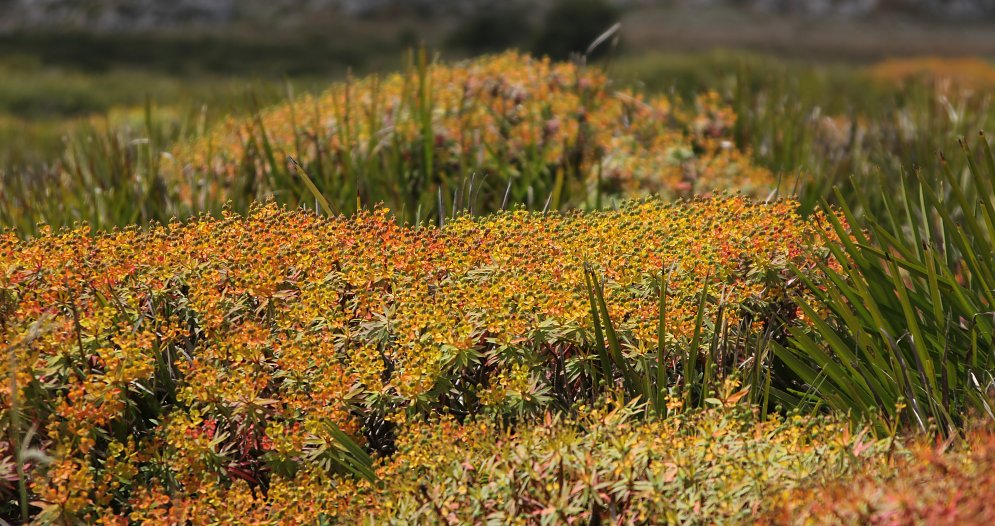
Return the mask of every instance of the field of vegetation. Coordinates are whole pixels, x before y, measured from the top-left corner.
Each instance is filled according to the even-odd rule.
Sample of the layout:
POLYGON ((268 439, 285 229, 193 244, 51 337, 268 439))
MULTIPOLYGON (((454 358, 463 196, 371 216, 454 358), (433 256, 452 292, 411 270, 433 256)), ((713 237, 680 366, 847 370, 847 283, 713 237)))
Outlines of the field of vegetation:
POLYGON ((415 49, 393 71, 320 79, 247 84, 200 75, 193 84, 145 73, 55 74, 24 63, 0 64, 20 80, 0 86, 0 133, 11 134, 0 158, 0 372, 0 518, 9 523, 490 524, 991 524, 995 512, 995 156, 983 131, 995 129, 995 65, 982 59, 917 58, 813 66, 743 53, 664 54, 563 60, 509 51, 450 61, 415 49), (58 91, 80 94, 78 108, 33 108, 58 91), (114 88, 155 78, 158 98, 114 88))

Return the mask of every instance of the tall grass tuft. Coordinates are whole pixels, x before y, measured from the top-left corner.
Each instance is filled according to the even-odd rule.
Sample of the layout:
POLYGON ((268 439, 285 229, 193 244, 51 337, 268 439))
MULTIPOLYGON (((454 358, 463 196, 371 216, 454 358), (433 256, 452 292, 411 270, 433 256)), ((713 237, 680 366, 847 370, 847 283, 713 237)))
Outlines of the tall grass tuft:
POLYGON ((755 335, 747 328, 751 322, 744 322, 742 327, 729 327, 724 297, 716 298, 710 294, 707 275, 700 291, 691 338, 677 341, 668 331, 668 285, 673 268, 660 274, 659 307, 656 348, 643 353, 635 352, 636 342, 618 330, 609 313, 603 280, 591 266, 585 266, 585 284, 589 297, 599 368, 593 368, 592 387, 602 390, 591 395, 596 395, 606 390, 621 394, 626 403, 638 402, 647 416, 665 417, 672 412, 704 407, 734 404, 745 398, 759 407, 763 419, 767 415, 770 389, 771 337, 774 330, 783 330, 782 326, 755 335), (717 302, 714 317, 706 319, 706 306, 717 302), (737 386, 744 385, 744 389, 733 391, 737 386))
MULTIPOLYGON (((994 418, 991 399, 995 389, 995 268, 992 255, 995 238, 995 159, 982 133, 980 144, 982 163, 975 162, 975 152, 962 142, 967 170, 958 175, 944 161, 936 177, 921 169, 903 178, 899 196, 883 190, 876 198, 882 202, 881 218, 857 217, 838 191, 841 215, 826 214, 842 244, 827 244, 842 269, 821 266, 827 281, 817 284, 810 277, 799 275, 813 294, 814 301, 799 301, 810 327, 792 329, 792 337, 786 345, 775 345, 776 354, 802 382, 793 393, 801 403, 817 399, 834 409, 860 418, 875 417, 882 427, 893 430, 910 427, 925 431, 935 428, 947 435, 956 434, 969 414, 994 418)), ((823 201, 822 207, 832 213, 833 209, 823 201)))

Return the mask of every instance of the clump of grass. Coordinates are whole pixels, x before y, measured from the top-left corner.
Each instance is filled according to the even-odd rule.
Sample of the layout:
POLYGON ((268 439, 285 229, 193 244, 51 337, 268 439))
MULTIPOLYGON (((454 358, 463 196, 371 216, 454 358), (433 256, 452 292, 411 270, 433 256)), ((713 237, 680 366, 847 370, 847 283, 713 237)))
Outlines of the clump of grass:
POLYGON ((41 222, 64 226, 79 222, 100 226, 139 224, 168 221, 171 217, 189 215, 191 210, 175 206, 173 194, 160 175, 162 148, 177 137, 186 133, 184 125, 173 119, 157 119, 150 104, 127 125, 115 126, 103 121, 82 125, 76 134, 68 136, 63 158, 55 164, 28 166, 0 173, 0 190, 5 198, 0 209, 0 223, 24 233, 33 232, 41 222))
POLYGON ((945 166, 936 179, 919 170, 903 181, 901 195, 880 194, 884 220, 856 217, 845 204, 841 210, 850 227, 828 214, 839 243, 827 244, 841 268, 822 270, 827 282, 818 284, 801 275, 816 301, 800 302, 806 317, 813 324, 810 329, 794 328, 791 343, 777 348, 777 354, 805 384, 796 394, 804 399, 813 396, 835 410, 861 417, 875 416, 886 428, 913 427, 925 432, 937 427, 943 434, 956 435, 970 413, 995 418, 991 402, 995 386, 995 357, 993 284, 995 280, 991 260, 995 238, 995 159, 982 135, 983 164, 976 164, 971 150, 963 148, 970 169, 961 177, 945 166))
POLYGON ((778 317, 785 314, 774 309, 754 310, 744 318, 740 312, 729 317, 725 309, 737 306, 725 303, 725 290, 717 299, 709 292, 709 275, 704 277, 691 328, 681 337, 668 331, 668 300, 672 301, 670 287, 672 273, 677 272, 680 265, 676 264, 660 275, 658 298, 657 339, 655 349, 648 349, 629 332, 620 332, 611 317, 605 297, 604 281, 591 266, 585 269, 585 283, 589 296, 598 364, 591 368, 592 381, 601 391, 636 405, 648 416, 664 417, 696 408, 719 405, 724 401, 736 402, 744 398, 760 406, 761 418, 766 418, 771 387, 769 370, 773 353, 768 344, 786 328, 778 317), (727 390, 731 384, 740 385, 745 380, 745 388, 734 393, 727 390), (729 327, 729 318, 740 319, 738 327, 729 327), (758 324, 766 328, 761 331, 753 331, 746 328, 758 324), (713 302, 718 304, 716 309, 707 308, 713 302), (715 316, 706 320, 706 312, 715 316))

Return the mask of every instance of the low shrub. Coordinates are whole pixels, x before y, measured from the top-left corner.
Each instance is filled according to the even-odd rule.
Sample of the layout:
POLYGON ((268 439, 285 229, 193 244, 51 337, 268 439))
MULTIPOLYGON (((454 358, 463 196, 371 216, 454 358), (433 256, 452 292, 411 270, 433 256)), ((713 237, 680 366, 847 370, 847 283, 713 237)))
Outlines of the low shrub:
POLYGON ((231 214, 143 230, 132 228, 94 234, 86 227, 48 233, 26 242, 9 233, 0 238, 0 328, 9 353, 2 396, 7 454, 33 448, 49 458, 26 466, 35 510, 44 520, 93 521, 104 515, 136 516, 180 499, 193 518, 225 500, 229 488, 244 488, 241 496, 274 494, 274 480, 310 480, 348 472, 372 480, 368 456, 385 457, 396 449, 397 422, 423 415, 446 415, 459 420, 487 416, 506 423, 551 411, 567 412, 625 386, 619 377, 598 377, 598 341, 586 279, 595 274, 623 361, 636 365, 642 356, 656 352, 657 334, 664 334, 667 350, 657 363, 666 386, 687 385, 681 362, 711 363, 730 373, 758 360, 749 344, 762 332, 775 339, 799 312, 789 298, 797 286, 788 267, 813 268, 826 256, 817 227, 796 217, 791 201, 763 204, 727 197, 664 205, 655 200, 630 204, 618 210, 568 216, 505 212, 479 219, 458 218, 441 229, 400 226, 383 210, 332 220, 271 205, 255 207, 247 218, 231 214), (668 291, 662 332, 660 299, 663 276, 668 291))
POLYGON ((208 209, 230 199, 243 208, 254 199, 273 198, 292 205, 313 203, 317 191, 335 212, 347 213, 382 202, 405 220, 417 222, 467 210, 476 213, 502 209, 512 203, 523 203, 534 209, 603 205, 612 197, 660 194, 673 198, 725 188, 766 195, 776 182, 770 172, 751 165, 747 152, 737 149, 729 139, 737 116, 714 94, 705 94, 690 104, 615 90, 606 75, 594 68, 507 53, 450 66, 427 63, 424 55, 404 73, 338 83, 318 97, 307 96, 261 111, 251 118, 232 119, 197 140, 174 147, 164 170, 169 187, 177 189, 177 201, 194 210, 208 209))

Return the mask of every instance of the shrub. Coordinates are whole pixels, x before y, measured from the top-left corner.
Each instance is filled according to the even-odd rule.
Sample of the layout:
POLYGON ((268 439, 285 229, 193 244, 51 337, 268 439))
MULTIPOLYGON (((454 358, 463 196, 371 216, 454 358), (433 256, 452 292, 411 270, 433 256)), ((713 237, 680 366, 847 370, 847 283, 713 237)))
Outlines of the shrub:
POLYGON ((533 35, 533 30, 530 12, 527 6, 519 2, 508 2, 493 6, 476 12, 458 26, 446 39, 447 45, 475 54, 498 52, 513 48, 527 46, 533 35))
POLYGON ((618 21, 621 15, 621 10, 607 0, 557 0, 545 15, 533 49, 537 54, 546 55, 561 60, 570 58, 571 54, 583 54, 596 38, 618 21))
POLYGON ((463 209, 476 213, 497 210, 511 203, 527 203, 532 209, 604 205, 610 197, 659 193, 672 197, 734 187, 746 192, 767 193, 774 183, 771 172, 753 167, 746 152, 736 149, 728 139, 737 116, 714 94, 704 94, 690 105, 613 90, 609 81, 599 70, 507 53, 452 66, 420 64, 413 70, 384 78, 370 77, 336 85, 317 98, 306 97, 263 111, 249 119, 233 119, 198 140, 177 146, 165 171, 170 187, 178 187, 179 201, 196 210, 231 199, 240 204, 272 197, 291 205, 314 202, 312 184, 336 212, 346 213, 381 201, 407 221, 434 220, 463 209), (300 169, 285 161, 289 155, 298 160, 300 169))
POLYGON ((506 430, 488 423, 470 422, 460 426, 450 420, 430 424, 411 423, 397 452, 379 471, 386 485, 371 492, 370 503, 358 513, 369 524, 433 523, 468 524, 484 520, 530 524, 566 523, 721 524, 747 523, 770 504, 770 497, 827 477, 839 477, 857 466, 881 465, 887 444, 868 440, 842 423, 821 419, 777 418, 760 423, 741 405, 732 404, 663 420, 639 420, 629 407, 586 410, 573 419, 552 418, 525 429, 506 430))
POLYGON ((277 480, 325 481, 336 472, 371 477, 366 452, 388 456, 395 447, 395 422, 420 415, 491 416, 506 422, 590 402, 613 385, 594 384, 597 355, 584 262, 604 278, 604 302, 623 345, 624 359, 634 363, 657 345, 662 270, 668 268, 664 374, 668 386, 680 382, 682 359, 705 360, 706 343, 721 332, 730 345, 721 363, 732 370, 753 359, 750 348, 733 345, 779 327, 778 317, 792 316, 788 265, 811 269, 822 258, 815 227, 793 215, 794 203, 755 204, 744 198, 721 198, 667 206, 654 201, 631 204, 617 211, 565 216, 506 212, 480 219, 459 218, 442 229, 400 226, 383 211, 330 220, 273 206, 255 207, 248 217, 232 215, 141 231, 136 228, 93 234, 83 226, 21 242, 12 233, 0 236, 0 328, 11 358, 2 368, 16 389, 2 391, 4 436, 34 435, 22 444, 48 454, 50 462, 29 465, 30 488, 44 520, 93 521, 105 514, 189 513, 196 517, 237 489, 239 498, 275 491, 277 480), (724 321, 698 337, 698 309, 724 321))

